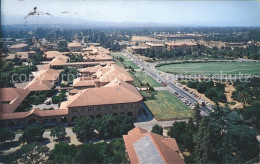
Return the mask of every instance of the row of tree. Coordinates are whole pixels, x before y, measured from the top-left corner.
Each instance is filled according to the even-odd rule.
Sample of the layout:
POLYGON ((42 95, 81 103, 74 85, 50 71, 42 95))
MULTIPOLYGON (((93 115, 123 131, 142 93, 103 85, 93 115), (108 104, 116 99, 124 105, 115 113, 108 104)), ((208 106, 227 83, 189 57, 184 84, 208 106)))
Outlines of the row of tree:
POLYGON ((94 138, 100 138, 107 139, 120 137, 125 134, 130 130, 134 128, 133 120, 134 121, 132 116, 122 115, 114 116, 116 115, 104 115, 103 117, 98 119, 94 120, 88 117, 81 117, 76 120, 76 123, 74 127, 73 126, 73 131, 76 135, 79 140, 84 140, 82 141, 90 140, 94 138), (96 130, 98 133, 94 132, 96 130))
POLYGON ((0 162, 7 163, 127 163, 129 162, 125 152, 124 142, 122 138, 117 138, 119 139, 114 139, 109 142, 105 142, 97 143, 83 144, 79 146, 71 145, 65 142, 60 142, 54 146, 54 149, 50 151, 48 147, 38 142, 29 143, 24 145, 18 150, 7 155, 0 155, 0 162))
MULTIPOLYGON (((106 115, 98 119, 94 120, 89 117, 84 116, 77 119, 74 128, 73 126, 73 131, 76 135, 79 140, 84 141, 91 141, 89 140, 100 138, 105 139, 118 138, 123 136, 121 135, 127 134, 127 132, 134 128, 133 120, 133 116, 122 115, 124 114, 116 116, 114 115, 106 115)), ((44 132, 44 128, 41 126, 35 125, 31 125, 26 128, 23 132, 21 139, 24 142, 39 142, 43 140, 42 136, 44 132)), ((51 131, 51 136, 53 137, 57 137, 59 141, 60 140, 64 139, 66 135, 65 128, 61 126, 56 126, 58 127, 54 127, 51 131)), ((13 139, 13 135, 12 131, 6 128, 4 128, 2 134, 1 132, 0 141, 2 142, 13 139)))
POLYGON ((30 76, 32 71, 37 71, 37 67, 34 65, 28 66, 24 66, 14 67, 13 63, 9 61, 1 60, 0 61, 0 87, 12 87, 14 86, 13 82, 21 82, 30 80, 30 76))
POLYGON ((212 113, 207 117, 201 117, 196 111, 197 115, 193 118, 195 118, 195 123, 191 118, 188 123, 184 122, 175 122, 169 131, 168 135, 176 139, 180 149, 183 151, 188 151, 191 155, 185 157, 185 161, 188 163, 245 163, 253 159, 258 159, 259 153, 259 143, 256 138, 257 132, 250 127, 246 125, 244 125, 242 117, 235 112, 227 108, 219 108, 212 113))
POLYGON ((251 87, 250 83, 252 82, 246 83, 240 83, 238 82, 234 84, 236 89, 233 93, 232 91, 232 97, 233 99, 243 103, 244 106, 250 105, 254 103, 255 102, 260 100, 260 92, 258 88, 259 87, 251 87))
POLYGON ((200 93, 206 94, 204 95, 213 101, 217 103, 219 102, 223 102, 223 103, 227 102, 227 99, 225 93, 224 95, 225 88, 225 84, 222 84, 217 82, 215 83, 212 81, 207 82, 203 81, 202 82, 196 81, 188 81, 187 84, 188 87, 195 89, 198 89, 196 90, 200 93))

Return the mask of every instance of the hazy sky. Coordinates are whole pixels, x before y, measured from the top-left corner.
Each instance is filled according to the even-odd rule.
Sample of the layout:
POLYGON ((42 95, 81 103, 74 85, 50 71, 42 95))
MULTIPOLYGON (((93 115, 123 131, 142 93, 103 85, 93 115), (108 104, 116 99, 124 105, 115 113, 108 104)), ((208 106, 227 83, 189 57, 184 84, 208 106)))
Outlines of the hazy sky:
MULTIPOLYGON (((138 0, 62 0, 1 0, 1 15, 4 15, 2 23, 6 24, 11 23, 7 21, 9 17, 19 16, 13 23, 20 23, 24 16, 26 16, 36 5, 38 11, 51 13, 55 18, 59 17, 76 18, 88 20, 114 22, 158 23, 164 23, 176 25, 185 25, 220 26, 260 26, 260 1, 212 1, 208 0, 196 1, 162 1, 152 0, 148 1, 138 0)), ((44 18, 49 16, 40 16, 44 18)), ((29 17, 27 21, 31 21, 29 17)))

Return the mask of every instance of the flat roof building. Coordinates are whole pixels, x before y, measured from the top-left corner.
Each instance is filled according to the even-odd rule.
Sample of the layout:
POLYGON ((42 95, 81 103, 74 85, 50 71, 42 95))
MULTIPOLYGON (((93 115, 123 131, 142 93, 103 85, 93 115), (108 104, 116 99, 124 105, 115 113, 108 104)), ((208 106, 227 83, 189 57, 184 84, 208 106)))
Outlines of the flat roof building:
POLYGON ((82 43, 75 42, 71 42, 73 43, 68 43, 68 47, 71 53, 72 52, 81 52, 82 47, 81 44, 82 43))
POLYGON ((20 43, 21 44, 16 44, 9 47, 9 49, 10 53, 23 52, 30 50, 29 49, 29 45, 28 44, 20 43))
POLYGON ((165 45, 160 43, 146 43, 146 45, 147 45, 149 49, 158 50, 164 50, 165 49, 165 45))
POLYGON ((166 47, 167 45, 167 50, 175 50, 190 51, 198 48, 198 44, 194 43, 187 42, 186 44, 186 42, 182 43, 176 43, 170 42, 172 43, 165 43, 166 47))

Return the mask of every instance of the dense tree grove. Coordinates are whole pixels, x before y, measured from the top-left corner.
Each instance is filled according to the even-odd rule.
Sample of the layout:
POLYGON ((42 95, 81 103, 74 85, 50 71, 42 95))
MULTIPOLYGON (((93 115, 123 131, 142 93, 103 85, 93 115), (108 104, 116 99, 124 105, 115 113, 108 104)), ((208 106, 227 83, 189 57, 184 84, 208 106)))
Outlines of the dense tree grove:
POLYGON ((29 143, 21 146, 21 148, 16 151, 11 153, 7 155, 0 155, 0 161, 4 163, 46 163, 50 162, 49 159, 49 149, 47 146, 43 145, 40 144, 42 143, 36 142, 32 142, 34 143, 29 143))
POLYGON ((111 138, 120 137, 124 134, 127 134, 128 131, 134 128, 134 120, 132 116, 128 116, 122 114, 117 116, 113 115, 106 115, 101 118, 96 120, 95 123, 95 129, 98 131, 100 136, 106 138, 111 138))
POLYGON ((70 145, 67 143, 59 142, 61 143, 56 144, 54 148, 51 152, 51 157, 50 159, 54 161, 56 163, 105 163, 127 163, 128 161, 126 156, 124 142, 122 138, 116 138, 118 139, 114 139, 109 143, 104 142, 93 144, 84 144, 77 147, 74 145, 70 145))
POLYGON ((196 90, 200 93, 206 94, 204 95, 213 101, 216 102, 221 102, 225 103, 227 100, 225 93, 224 95, 225 88, 225 84, 217 83, 219 82, 214 83, 213 81, 206 82, 202 81, 203 82, 195 81, 188 81, 187 84, 188 87, 195 89, 198 89, 196 90))
POLYGON ((53 137, 59 138, 57 139, 59 140, 63 140, 65 137, 67 133, 66 132, 65 127, 64 127, 60 125, 59 125, 57 126, 56 126, 52 128, 50 136, 53 137))
POLYGON ((215 112, 211 113, 208 117, 203 117, 198 126, 196 127, 191 118, 188 123, 182 122, 175 122, 171 128, 168 134, 176 139, 180 149, 184 151, 188 150, 192 155, 185 157, 186 163, 244 163, 250 160, 257 158, 259 154, 259 144, 256 138, 257 132, 248 126, 243 124, 243 119, 235 112, 227 108, 218 108, 215 112))
POLYGON ((65 68, 64 71, 63 70, 60 74, 60 80, 67 81, 70 83, 72 83, 74 79, 77 79, 75 78, 79 77, 79 75, 77 69, 73 68, 65 68))
POLYGON ((9 128, 5 127, 4 128, 0 128, 0 133, 1 131, 0 136, 0 144, 2 142, 6 142, 6 141, 10 140, 10 141, 14 139, 15 136, 13 130, 12 132, 9 128))
POLYGON ((45 101, 47 97, 52 97, 56 92, 55 88, 54 87, 50 90, 44 91, 38 91, 30 92, 28 96, 23 100, 21 104, 17 107, 16 112, 20 112, 29 111, 32 109, 32 105, 38 105, 44 103, 44 101, 45 101))
POLYGON ((123 115, 116 116, 112 115, 106 115, 94 121, 89 117, 81 117, 76 120, 76 123, 73 129, 73 132, 76 133, 78 139, 83 140, 89 140, 95 138, 93 137, 110 138, 121 137, 122 135, 127 134, 128 131, 134 128, 133 119, 131 116, 123 115), (94 131, 95 128, 98 132, 98 134, 97 135, 94 131))
POLYGON ((83 61, 83 56, 80 54, 72 54, 74 55, 69 55, 69 62, 83 62, 84 60, 83 61))
POLYGON ((156 125, 154 125, 151 131, 151 132, 156 134, 163 135, 163 129, 161 125, 160 127, 157 123, 156 125))
POLYGON ((88 140, 92 139, 95 135, 94 128, 94 122, 91 118, 87 117, 81 117, 76 120, 76 123, 74 127, 73 126, 73 131, 76 135, 78 139, 83 140, 88 140))
POLYGON ((37 67, 35 65, 27 66, 22 66, 14 67, 13 62, 2 60, 0 60, 0 87, 14 87, 13 82, 21 82, 30 80, 30 76, 32 71, 37 71, 37 67))
POLYGON ((68 52, 69 51, 68 47, 68 43, 65 41, 59 41, 58 46, 58 51, 61 52, 68 52))
POLYGON ((44 128, 42 126, 34 125, 30 125, 32 126, 28 126, 24 131, 22 137, 22 141, 25 142, 31 143, 34 142, 38 142, 42 140, 43 138, 44 128))
POLYGON ((232 94, 232 98, 238 101, 243 103, 245 105, 250 105, 257 101, 259 101, 260 93, 259 87, 260 85, 259 79, 255 78, 253 78, 246 82, 245 83, 237 81, 234 85, 236 89, 232 94))
POLYGON ((66 91, 65 90, 61 90, 59 94, 55 96, 52 96, 52 103, 54 104, 58 104, 66 100, 66 91))

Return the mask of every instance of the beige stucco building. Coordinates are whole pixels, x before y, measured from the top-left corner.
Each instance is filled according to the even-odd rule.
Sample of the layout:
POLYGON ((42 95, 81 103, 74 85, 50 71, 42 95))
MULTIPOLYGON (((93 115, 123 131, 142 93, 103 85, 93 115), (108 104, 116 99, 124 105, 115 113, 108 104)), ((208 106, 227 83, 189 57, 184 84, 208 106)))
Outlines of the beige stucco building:
POLYGON ((20 43, 22 44, 18 44, 10 46, 9 49, 10 53, 24 52, 29 50, 29 45, 28 44, 20 43))

